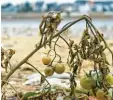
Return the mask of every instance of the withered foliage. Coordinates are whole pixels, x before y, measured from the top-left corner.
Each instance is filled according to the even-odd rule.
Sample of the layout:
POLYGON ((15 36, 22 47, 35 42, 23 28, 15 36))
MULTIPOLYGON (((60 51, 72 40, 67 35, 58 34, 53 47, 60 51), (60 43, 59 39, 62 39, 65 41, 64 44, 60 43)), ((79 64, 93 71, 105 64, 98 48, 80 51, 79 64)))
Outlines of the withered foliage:
MULTIPOLYGON (((106 93, 108 93, 108 89, 112 88, 110 84, 109 85, 105 78, 107 74, 111 73, 110 72, 109 68, 110 62, 108 62, 106 55, 104 51, 107 49, 108 49, 111 55, 113 58, 113 51, 109 48, 109 47, 106 42, 102 33, 100 33, 92 23, 92 22, 91 18, 85 15, 82 16, 78 19, 74 21, 70 22, 63 26, 64 27, 60 30, 57 29, 57 28, 61 21, 61 12, 58 13, 50 12, 48 14, 42 17, 42 19, 41 23, 39 27, 41 36, 40 42, 37 44, 35 49, 18 64, 17 65, 17 66, 10 71, 2 83, 2 87, 3 87, 10 77, 19 67, 25 63, 31 66, 32 67, 41 74, 43 82, 42 83, 45 81, 48 83, 45 88, 49 90, 48 91, 46 95, 44 91, 44 96, 43 94, 37 97, 30 97, 29 100, 45 100, 46 96, 49 100, 56 100, 51 98, 57 97, 56 96, 54 93, 54 97, 51 91, 51 84, 47 81, 45 76, 37 69, 36 70, 35 66, 28 62, 28 59, 40 49, 40 48, 45 47, 46 49, 47 45, 50 49, 47 55, 49 55, 52 50, 54 52, 54 56, 49 66, 53 66, 53 63, 58 56, 59 59, 57 63, 62 62, 62 57, 57 53, 56 48, 57 47, 61 47, 60 44, 57 44, 60 38, 61 39, 67 44, 69 50, 67 60, 67 64, 69 65, 70 69, 70 85, 71 91, 69 96, 70 96, 73 98, 77 98, 77 100, 85 100, 84 97, 85 99, 88 95, 88 94, 82 97, 78 98, 76 96, 76 91, 75 93, 77 83, 76 82, 76 78, 78 74, 79 74, 82 67, 81 67, 83 60, 89 60, 94 62, 94 64, 93 68, 88 74, 86 73, 88 75, 91 77, 92 77, 92 72, 94 72, 97 74, 97 78, 96 83, 97 81, 97 86, 99 89, 103 89, 106 93), (74 41, 75 40, 68 39, 70 40, 65 39, 61 34, 62 33, 67 30, 67 29, 81 20, 85 20, 86 22, 86 26, 82 34, 81 40, 80 40, 79 44, 75 44, 74 41)), ((6 69, 7 72, 7 69, 10 64, 10 62, 9 62, 15 51, 11 49, 7 50, 4 50, 3 47, 1 53, 2 63, 2 67, 6 69)), ((95 96, 96 89, 95 91, 95 89, 91 89, 95 96)), ((113 98, 113 94, 112 97, 110 98, 113 98)), ((113 61, 113 59, 112 57, 112 61, 113 61)))
POLYGON ((15 53, 15 51, 11 49, 5 50, 2 48, 1 49, 1 67, 6 69, 5 70, 7 73, 8 66, 11 70, 12 67, 10 63, 10 60, 15 53))

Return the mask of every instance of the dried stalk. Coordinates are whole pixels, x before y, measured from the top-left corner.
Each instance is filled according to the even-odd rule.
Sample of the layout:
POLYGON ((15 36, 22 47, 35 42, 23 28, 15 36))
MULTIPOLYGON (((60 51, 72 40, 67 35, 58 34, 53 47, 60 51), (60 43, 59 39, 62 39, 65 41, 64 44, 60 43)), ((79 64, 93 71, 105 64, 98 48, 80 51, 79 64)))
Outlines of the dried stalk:
MULTIPOLYGON (((56 28, 50 27, 49 28, 45 25, 47 25, 47 21, 46 23, 47 18, 50 18, 52 17, 48 15, 46 19, 45 16, 40 26, 40 31, 42 36, 40 42, 38 46, 37 44, 37 47, 27 56, 14 68, 13 68, 4 80, 3 82, 2 80, 2 86, 1 84, 2 88, 5 83, 5 81, 7 81, 10 77, 19 67, 25 63, 26 63, 31 66, 36 70, 44 77, 46 81, 50 86, 51 88, 51 86, 47 80, 46 80, 45 76, 41 74, 39 70, 36 69, 33 65, 28 62, 27 62, 30 57, 32 56, 39 50, 43 47, 47 48, 46 47, 46 45, 49 44, 50 50, 47 55, 48 55, 51 50, 52 50, 51 48, 51 44, 53 41, 51 41, 55 38, 57 38, 55 42, 54 40, 54 47, 53 50, 55 54, 53 59, 50 65, 52 65, 52 64, 56 57, 57 55, 60 59, 58 60, 61 61, 61 58, 59 54, 58 55, 55 48, 57 45, 58 47, 57 42, 59 39, 60 37, 67 45, 69 50, 69 54, 68 59, 68 61, 70 56, 70 60, 69 64, 71 64, 72 68, 73 66, 70 82, 72 83, 71 90, 71 95, 72 95, 76 96, 75 95, 74 91, 73 86, 76 86, 75 78, 75 74, 77 74, 78 69, 78 67, 80 72, 82 61, 83 60, 90 59, 88 54, 84 54, 88 52, 86 52, 86 46, 88 45, 84 45, 84 42, 88 42, 88 40, 83 38, 85 37, 83 36, 80 42, 79 46, 73 43, 75 42, 71 41, 71 39, 69 44, 68 41, 64 38, 60 34, 69 28, 73 25, 82 20, 85 20, 86 22, 86 29, 88 29, 89 28, 94 37, 94 39, 98 39, 97 38, 98 35, 104 43, 105 47, 106 48, 108 49, 112 56, 113 58, 113 51, 111 50, 101 34, 99 32, 92 23, 90 18, 87 16, 85 15, 83 16, 77 20, 76 20, 72 22, 70 22, 63 26, 63 28, 55 34, 55 31, 60 21, 59 19, 59 21, 55 27, 56 28), (73 49, 74 47, 74 51, 73 49), (82 55, 81 53, 82 51, 82 55)), ((101 54, 98 49, 97 51, 98 51, 96 54, 94 50, 93 52, 96 56, 95 58, 93 54, 94 59, 93 60, 95 64, 94 68, 95 68, 97 63, 99 65, 99 69, 102 74, 102 78, 103 77, 105 76, 103 72, 103 69, 101 67, 103 63, 105 66, 105 61, 102 62, 102 64, 98 63, 95 61, 99 54, 99 57, 100 55, 102 59, 103 57, 102 53, 103 54, 104 54, 102 50, 101 54)), ((107 92, 108 90, 108 89, 104 83, 102 85, 102 86, 107 92)), ((97 69, 95 70, 98 75, 97 70, 97 69)), ((102 81, 103 82, 104 82, 104 77, 102 81)), ((96 50, 95 48, 92 49, 96 50)), ((89 45, 88 46, 89 48, 89 45)), ((100 45, 99 46, 100 48, 100 45)))
MULTIPOLYGON (((4 80, 7 81, 12 74, 21 66, 25 63, 26 63, 27 60, 34 55, 37 51, 43 47, 44 47, 45 43, 41 44, 35 48, 32 52, 28 54, 25 58, 21 60, 19 64, 16 64, 18 65, 14 67, 8 74, 4 80)), ((78 19, 79 20, 74 21, 69 25, 61 30, 53 36, 52 40, 58 36, 63 32, 76 23, 82 20, 85 20, 87 18, 84 16, 78 19)), ((46 42, 46 44, 49 43, 50 39, 49 38, 46 42)), ((4 82, 2 82, 1 87, 4 87, 2 86, 6 83, 4 82)))
POLYGON ((15 88, 8 82, 3 80, 1 80, 1 81, 6 83, 10 85, 11 87, 16 93, 19 100, 22 100, 19 95, 15 88))

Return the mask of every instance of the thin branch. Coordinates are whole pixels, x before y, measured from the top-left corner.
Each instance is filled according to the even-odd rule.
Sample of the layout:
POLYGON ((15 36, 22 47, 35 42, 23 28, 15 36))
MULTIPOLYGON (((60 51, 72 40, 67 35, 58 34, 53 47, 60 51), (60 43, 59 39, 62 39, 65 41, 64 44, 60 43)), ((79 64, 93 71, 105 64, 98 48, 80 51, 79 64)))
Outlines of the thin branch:
MULTIPOLYGON (((21 60, 19 64, 16 64, 18 65, 14 67, 8 74, 5 79, 6 82, 12 74, 22 65, 33 55, 41 48, 46 44, 42 43, 41 45, 37 46, 37 48, 36 48, 28 55, 23 59, 21 60)), ((66 30, 73 25, 78 22, 82 20, 85 20, 86 18, 87 17, 83 16, 82 17, 75 21, 74 21, 70 24, 64 28, 54 35, 52 39, 53 39, 61 34, 62 32, 66 30)), ((2 86, 6 83, 4 82, 2 82, 1 87, 4 87, 2 86)), ((45 42, 47 43, 51 40, 49 39, 45 42)))
POLYGON ((16 92, 18 99, 21 100, 21 98, 20 98, 18 93, 14 87, 8 82, 3 80, 1 80, 1 81, 6 83, 10 85, 12 89, 16 92))
POLYGON ((112 55, 112 67, 113 65, 113 52, 110 48, 107 43, 104 39, 103 37, 96 28, 91 22, 90 20, 86 19, 93 28, 95 30, 95 34, 96 32, 100 37, 104 43, 106 47, 112 55))
POLYGON ((92 28, 87 20, 86 19, 87 24, 89 27, 91 31, 95 38, 96 38, 96 36, 92 29, 92 28))
POLYGON ((50 84, 50 88, 51 87, 50 83, 48 81, 42 73, 34 66, 30 63, 28 62, 25 63, 29 65, 32 67, 43 77, 44 77, 44 79, 48 84, 49 86, 50 84))
POLYGON ((56 44, 59 39, 59 37, 58 37, 55 42, 54 45, 54 49, 53 49, 55 53, 55 55, 53 59, 50 64, 51 66, 56 57, 56 55, 58 55, 56 52, 56 44))

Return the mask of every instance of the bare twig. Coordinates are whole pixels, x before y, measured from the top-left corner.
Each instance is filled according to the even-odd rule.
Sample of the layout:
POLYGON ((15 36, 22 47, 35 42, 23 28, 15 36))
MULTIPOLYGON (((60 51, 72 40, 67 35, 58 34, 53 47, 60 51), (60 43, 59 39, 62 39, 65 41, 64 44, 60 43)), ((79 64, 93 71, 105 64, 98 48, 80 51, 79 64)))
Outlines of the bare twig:
POLYGON ((19 100, 22 100, 19 96, 18 92, 16 90, 9 82, 2 80, 1 81, 6 83, 10 85, 11 87, 16 93, 19 100))
MULTIPOLYGON (((39 45, 30 53, 23 59, 21 60, 19 64, 16 64, 18 65, 14 67, 8 74, 5 79, 6 82, 12 74, 22 65, 25 63, 26 63, 27 60, 33 55, 41 48, 46 44, 43 43, 39 45)), ((85 20, 87 18, 83 16, 82 17, 75 21, 74 21, 70 24, 64 28, 54 35, 52 39, 53 39, 58 36, 63 32, 76 23, 82 20, 85 20)), ((6 83, 4 82, 2 82, 1 87, 4 87, 2 86, 6 83)), ((51 40, 49 39, 45 42, 47 43, 51 40)))
POLYGON ((42 73, 34 66, 30 63, 28 62, 25 63, 27 64, 34 68, 44 79, 48 84, 51 88, 51 86, 50 83, 48 81, 42 73))

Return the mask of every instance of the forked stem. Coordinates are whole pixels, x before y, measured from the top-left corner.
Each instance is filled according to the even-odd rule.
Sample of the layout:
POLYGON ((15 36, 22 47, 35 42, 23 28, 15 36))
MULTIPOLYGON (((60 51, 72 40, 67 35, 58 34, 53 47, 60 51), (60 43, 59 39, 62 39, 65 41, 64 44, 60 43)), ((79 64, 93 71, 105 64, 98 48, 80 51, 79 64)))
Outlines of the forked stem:
MULTIPOLYGON (((34 55, 37 51, 43 47, 44 47, 45 43, 44 43, 40 45, 39 45, 30 53, 23 59, 21 60, 19 64, 16 64, 18 65, 14 67, 8 74, 4 80, 5 81, 7 81, 12 74, 21 66, 25 63, 26 63, 27 60, 34 55)), ((53 39, 58 36, 63 32, 76 23, 82 20, 85 20, 86 18, 87 17, 83 16, 82 17, 75 21, 74 21, 70 24, 64 28, 54 35, 52 39, 53 39)), ((46 44, 49 43, 50 39, 49 38, 46 42, 46 44)), ((2 82, 1 87, 4 87, 2 86, 6 83, 4 82, 2 82)), ((39 44, 40 44, 40 43, 39 42, 39 44)))

